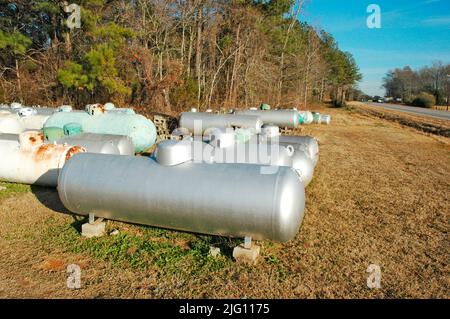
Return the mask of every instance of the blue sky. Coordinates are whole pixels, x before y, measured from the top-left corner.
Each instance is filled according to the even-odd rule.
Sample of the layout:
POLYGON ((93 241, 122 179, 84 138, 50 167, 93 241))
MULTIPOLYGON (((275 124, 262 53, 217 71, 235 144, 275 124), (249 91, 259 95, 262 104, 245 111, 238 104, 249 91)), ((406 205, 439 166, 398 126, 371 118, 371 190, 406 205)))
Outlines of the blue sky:
POLYGON ((306 4, 301 20, 305 20, 316 27, 323 28, 334 36, 342 50, 351 52, 354 56, 363 75, 363 79, 359 86, 366 93, 372 95, 381 95, 385 93, 381 86, 383 77, 389 69, 408 65, 415 69, 430 64, 436 60, 441 60, 445 63, 450 63, 450 0, 305 0, 306 4), (371 15, 365 11, 370 4, 378 4, 381 8, 381 29, 369 29, 366 24, 367 17, 371 15))

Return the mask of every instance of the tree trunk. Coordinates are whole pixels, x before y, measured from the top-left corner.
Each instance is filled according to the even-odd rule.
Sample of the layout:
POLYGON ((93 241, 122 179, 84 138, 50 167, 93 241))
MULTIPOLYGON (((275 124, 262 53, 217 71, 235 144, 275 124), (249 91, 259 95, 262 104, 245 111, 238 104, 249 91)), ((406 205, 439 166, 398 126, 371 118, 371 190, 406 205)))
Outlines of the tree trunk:
POLYGON ((197 97, 197 107, 200 107, 201 89, 201 74, 202 52, 202 23, 203 7, 200 5, 197 12, 197 32, 196 51, 195 68, 198 88, 197 97))
POLYGON ((230 83, 228 99, 229 105, 234 105, 235 101, 235 82, 240 56, 240 24, 238 24, 236 34, 237 53, 235 56, 232 71, 230 83))
POLYGON ((187 60, 187 76, 190 77, 191 66, 191 62, 193 46, 193 35, 192 28, 191 25, 189 29, 190 31, 189 40, 189 44, 187 60))
POLYGON ((21 81, 21 77, 19 67, 18 59, 16 57, 15 62, 15 68, 17 83, 19 94, 19 99, 22 104, 23 102, 23 97, 21 81))

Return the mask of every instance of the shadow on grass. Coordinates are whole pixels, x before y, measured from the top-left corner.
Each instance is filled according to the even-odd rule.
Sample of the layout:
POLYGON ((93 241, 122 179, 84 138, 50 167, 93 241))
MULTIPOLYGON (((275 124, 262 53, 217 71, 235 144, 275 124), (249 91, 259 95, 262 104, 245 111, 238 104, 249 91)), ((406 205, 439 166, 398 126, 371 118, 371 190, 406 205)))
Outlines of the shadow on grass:
MULTIPOLYGON (((209 255, 210 246, 220 248, 222 255, 229 260, 233 260, 232 253, 234 247, 242 243, 242 239, 213 236, 161 228, 145 225, 140 225, 132 223, 124 223, 139 227, 150 234, 152 234, 148 237, 170 238, 182 238, 186 236, 192 235, 191 239, 188 244, 189 248, 194 251, 198 252, 201 256, 205 257, 209 255)), ((70 224, 70 228, 81 234, 81 225, 88 222, 88 216, 77 215, 66 209, 61 201, 55 188, 51 188, 33 185, 31 187, 31 191, 38 200, 42 204, 54 212, 72 216, 73 220, 70 224)))
POLYGON ((38 200, 42 204, 48 208, 56 212, 65 214, 70 215, 74 215, 70 211, 66 209, 59 198, 57 190, 54 188, 31 185, 31 191, 38 200))
POLYGON ((54 188, 39 186, 35 185, 31 185, 31 191, 38 201, 46 207, 55 212, 60 213, 71 216, 74 219, 71 225, 77 232, 81 232, 81 225, 88 221, 88 216, 83 216, 77 215, 71 212, 65 208, 59 197, 57 190, 54 188))

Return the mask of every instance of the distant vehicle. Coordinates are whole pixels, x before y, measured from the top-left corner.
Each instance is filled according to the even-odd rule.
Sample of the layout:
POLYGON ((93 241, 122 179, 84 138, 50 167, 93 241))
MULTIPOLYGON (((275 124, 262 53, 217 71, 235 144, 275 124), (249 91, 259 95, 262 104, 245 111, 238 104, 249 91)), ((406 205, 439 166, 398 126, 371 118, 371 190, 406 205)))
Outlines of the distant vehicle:
POLYGON ((379 96, 374 96, 373 98, 373 102, 380 103, 384 102, 383 101, 383 98, 379 96))
POLYGON ((402 98, 397 98, 394 100, 398 103, 402 103, 402 98))

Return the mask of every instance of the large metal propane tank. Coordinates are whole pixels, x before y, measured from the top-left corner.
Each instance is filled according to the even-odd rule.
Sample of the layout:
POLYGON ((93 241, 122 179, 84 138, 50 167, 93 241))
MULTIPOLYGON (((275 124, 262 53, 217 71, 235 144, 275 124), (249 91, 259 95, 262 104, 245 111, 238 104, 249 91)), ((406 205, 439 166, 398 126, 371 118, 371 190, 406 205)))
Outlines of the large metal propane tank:
POLYGON ((101 109, 92 106, 91 113, 85 112, 58 112, 49 117, 44 127, 57 127, 62 128, 69 123, 78 123, 82 128, 83 132, 90 133, 129 136, 134 144, 136 153, 142 153, 151 147, 156 142, 156 128, 153 122, 141 115, 134 114, 114 113, 102 113, 101 109))
POLYGON ((63 205, 71 211, 83 215, 94 213, 99 217, 166 228, 231 237, 242 237, 249 236, 257 240, 267 239, 284 242, 293 239, 298 231, 303 218, 305 199, 304 187, 293 169, 281 166, 274 174, 261 174, 261 166, 242 164, 214 164, 187 162, 179 165, 165 166, 149 158, 85 153, 74 156, 64 167, 59 177, 58 192, 63 205))
POLYGON ((103 134, 83 133, 79 133, 81 134, 66 136, 57 140, 56 143, 59 144, 78 145, 84 147, 87 152, 94 153, 110 154, 129 155, 134 155, 134 146, 130 138, 126 136, 103 134))
POLYGON ((252 115, 219 114, 196 112, 182 112, 180 118, 179 126, 187 129, 196 136, 202 136, 207 129, 214 128, 222 129, 233 128, 242 128, 249 129, 255 133, 259 133, 261 131, 262 121, 258 116, 252 115), (198 127, 193 126, 198 124, 198 127))
POLYGON ((272 124, 276 125, 280 127, 297 127, 299 124, 299 116, 298 111, 294 110, 240 110, 235 113, 239 115, 255 115, 259 116, 264 124, 272 124))
POLYGON ((12 112, 7 113, 3 112, 0 115, 0 133, 7 133, 18 134, 27 130, 39 130, 43 128, 44 124, 49 117, 48 115, 39 114, 36 109, 28 107, 24 108, 12 109, 12 112))

